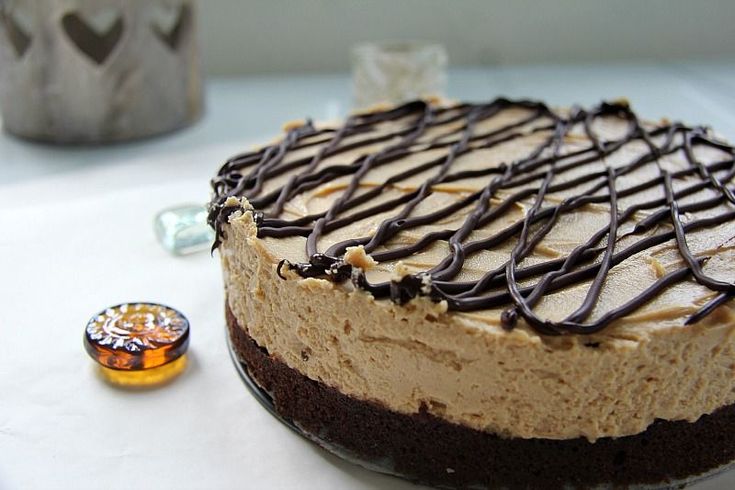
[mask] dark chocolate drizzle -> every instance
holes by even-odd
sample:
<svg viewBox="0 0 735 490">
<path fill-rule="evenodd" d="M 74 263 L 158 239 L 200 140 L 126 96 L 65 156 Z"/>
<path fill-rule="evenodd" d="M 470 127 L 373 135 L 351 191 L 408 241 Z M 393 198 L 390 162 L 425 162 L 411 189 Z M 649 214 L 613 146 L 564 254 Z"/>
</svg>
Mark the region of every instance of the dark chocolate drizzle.
<svg viewBox="0 0 735 490">
<path fill-rule="evenodd" d="M 735 175 L 734 148 L 712 137 L 707 129 L 672 122 L 655 126 L 642 124 L 626 103 L 605 103 L 588 110 L 576 107 L 563 115 L 536 101 L 500 98 L 488 103 L 436 107 L 418 100 L 388 110 L 351 116 L 339 128 L 317 128 L 309 121 L 287 132 L 281 142 L 227 160 L 211 183 L 215 193 L 209 207 L 209 223 L 217 231 L 213 251 L 225 237 L 227 219 L 241 207 L 225 205 L 229 197 L 248 197 L 260 237 L 305 237 L 308 262 L 292 264 L 282 260 L 276 270 L 281 278 L 286 267 L 305 277 L 322 277 L 336 282 L 351 281 L 357 287 L 402 304 L 420 295 L 446 301 L 450 310 L 467 311 L 505 306 L 501 318 L 504 328 L 512 329 L 520 317 L 542 334 L 595 333 L 639 308 L 668 288 L 684 280 L 693 280 L 719 294 L 686 320 L 687 324 L 697 322 L 735 295 L 735 284 L 707 276 L 702 267 L 709 257 L 697 257 L 688 246 L 687 233 L 735 220 L 735 195 L 728 185 Z M 666 274 L 621 305 L 589 321 L 610 269 L 641 251 L 674 240 L 685 266 Z M 565 256 L 518 268 L 563 216 L 590 204 L 609 205 L 609 222 Z M 360 245 L 378 262 L 406 258 L 439 241 L 447 242 L 450 253 L 430 270 L 385 283 L 370 283 L 362 270 L 343 262 L 347 247 Z M 451 171 L 456 158 L 478 149 L 489 149 L 531 133 L 550 134 L 523 158 L 478 169 Z M 280 219 L 285 204 L 293 197 L 343 176 L 350 176 L 347 186 L 326 211 L 292 220 Z M 591 279 L 591 283 L 581 306 L 559 322 L 538 317 L 533 308 L 544 295 Z M 486 180 L 483 188 L 447 206 L 420 215 L 412 212 L 433 190 L 433 186 L 470 178 Z M 472 281 L 455 280 L 469 255 L 491 249 L 509 241 L 516 241 L 507 262 Z M 441 156 L 402 171 L 369 190 L 357 193 L 362 180 L 371 170 L 429 150 L 445 150 Z M 372 236 L 356 237 L 318 251 L 317 243 L 321 236 L 370 216 L 392 210 L 392 217 L 382 220 Z M 469 211 L 460 228 L 431 231 L 411 245 L 387 246 L 399 232 L 436 222 L 461 210 Z M 470 233 L 500 218 L 519 200 L 533 200 L 523 219 L 485 238 L 470 240 Z M 392 185 L 429 170 L 435 170 L 416 190 L 383 202 L 369 203 Z M 630 162 L 600 170 L 595 165 L 633 141 L 643 142 L 648 149 Z M 477 133 L 478 122 L 488 120 L 511 108 L 523 108 L 530 116 L 485 133 Z M 623 138 L 602 140 L 593 129 L 597 118 L 616 117 L 628 126 Z M 658 176 L 621 189 L 615 181 L 647 165 L 657 166 Z M 321 164 L 325 158 L 381 143 L 380 151 L 366 151 L 352 162 Z M 581 126 L 590 146 L 562 152 L 570 129 Z M 621 199 L 656 188 L 663 189 L 663 197 L 618 208 Z M 719 161 L 704 164 L 696 158 L 694 148 L 701 145 L 719 150 L 727 156 Z M 677 152 L 684 154 L 688 167 L 674 171 L 666 170 L 659 159 Z M 588 184 L 584 191 L 555 203 L 545 200 L 546 195 L 579 187 Z M 314 146 L 314 154 L 283 163 L 288 152 Z M 706 189 L 714 191 L 711 197 L 680 205 L 681 199 Z M 288 174 L 285 184 L 264 193 L 266 181 Z M 438 137 L 424 139 L 427 129 L 449 128 Z M 709 211 L 708 215 L 682 221 L 682 214 Z M 590 168 L 580 176 L 563 179 L 566 172 Z M 510 196 L 491 206 L 501 189 Z M 391 132 L 377 127 L 387 122 L 397 123 Z M 633 230 L 621 235 L 620 228 L 633 222 Z M 622 248 L 621 238 L 639 237 Z M 648 212 L 645 218 L 633 221 L 639 211 Z M 360 134 L 360 141 L 348 140 Z"/>
</svg>

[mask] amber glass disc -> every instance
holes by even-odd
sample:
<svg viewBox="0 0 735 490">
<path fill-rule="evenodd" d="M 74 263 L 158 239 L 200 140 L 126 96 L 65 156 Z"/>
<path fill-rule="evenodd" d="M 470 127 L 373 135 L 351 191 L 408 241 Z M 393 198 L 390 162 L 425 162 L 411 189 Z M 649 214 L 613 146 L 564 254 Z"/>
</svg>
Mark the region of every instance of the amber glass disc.
<svg viewBox="0 0 735 490">
<path fill-rule="evenodd" d="M 163 305 L 151 303 L 126 303 L 105 309 L 90 319 L 85 330 L 85 347 L 90 356 L 105 367 L 120 370 L 140 370 L 158 367 L 178 359 L 187 350 L 189 341 L 189 322 L 179 311 Z"/>
</svg>

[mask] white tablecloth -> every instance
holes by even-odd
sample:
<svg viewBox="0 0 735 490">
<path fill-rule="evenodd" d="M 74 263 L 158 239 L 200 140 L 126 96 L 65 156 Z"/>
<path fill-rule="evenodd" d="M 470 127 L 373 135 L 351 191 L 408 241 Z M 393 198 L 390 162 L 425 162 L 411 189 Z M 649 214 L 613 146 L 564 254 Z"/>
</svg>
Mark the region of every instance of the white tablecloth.
<svg viewBox="0 0 735 490">
<path fill-rule="evenodd" d="M 193 488 L 293 488 L 316 489 L 349 488 L 411 488 L 415 486 L 347 464 L 304 441 L 274 420 L 247 392 L 230 362 L 224 338 L 223 295 L 218 261 L 205 253 L 179 258 L 168 255 L 154 240 L 151 217 L 160 209 L 181 202 L 204 202 L 208 196 L 208 179 L 225 157 L 275 133 L 282 121 L 310 115 L 322 119 L 344 112 L 349 104 L 349 86 L 345 75 L 217 81 L 209 85 L 207 115 L 196 127 L 161 139 L 104 148 L 58 148 L 22 142 L 3 135 L 0 143 L 0 489 L 41 488 Z M 449 92 L 453 96 L 485 100 L 499 94 L 540 96 L 560 104 L 627 95 L 644 116 L 683 118 L 691 123 L 706 122 L 735 140 L 735 64 L 713 63 L 659 66 L 539 67 L 459 70 L 452 73 Z M 180 379 L 157 390 L 132 392 L 111 388 L 95 376 L 92 362 L 82 348 L 82 334 L 87 318 L 106 306 L 135 299 L 159 302 L 181 309 L 192 324 L 189 368 Z M 735 474 L 727 474 L 699 485 L 700 489 L 735 488 Z"/>
</svg>

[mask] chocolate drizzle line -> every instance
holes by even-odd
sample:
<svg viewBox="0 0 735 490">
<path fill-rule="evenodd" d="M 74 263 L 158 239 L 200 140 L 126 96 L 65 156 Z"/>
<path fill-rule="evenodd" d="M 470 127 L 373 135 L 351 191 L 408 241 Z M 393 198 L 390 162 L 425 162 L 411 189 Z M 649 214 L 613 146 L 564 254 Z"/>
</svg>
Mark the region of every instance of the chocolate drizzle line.
<svg viewBox="0 0 735 490">
<path fill-rule="evenodd" d="M 209 223 L 217 231 L 213 251 L 225 237 L 227 218 L 241 207 L 224 204 L 230 196 L 248 198 L 260 237 L 283 238 L 297 236 L 305 238 L 308 262 L 292 264 L 282 259 L 276 271 L 281 278 L 285 267 L 304 277 L 326 278 L 336 282 L 351 281 L 357 287 L 402 304 L 419 295 L 446 301 L 450 310 L 467 311 L 505 306 L 501 319 L 504 327 L 511 330 L 520 316 L 541 334 L 594 333 L 636 310 L 668 288 L 684 280 L 693 280 L 718 294 L 686 320 L 694 324 L 735 295 L 735 284 L 708 276 L 702 267 L 710 257 L 696 256 L 689 247 L 686 233 L 735 221 L 735 195 L 728 185 L 735 175 L 734 147 L 712 138 L 706 128 L 667 123 L 653 128 L 642 124 L 626 103 L 603 103 L 589 110 L 576 107 L 563 116 L 537 101 L 500 98 L 488 103 L 436 107 L 419 100 L 384 111 L 354 115 L 338 128 L 316 128 L 310 121 L 290 130 L 280 142 L 227 160 L 212 182 L 214 194 L 209 210 Z M 673 240 L 684 266 L 667 273 L 625 303 L 591 319 L 610 269 L 639 252 Z M 609 222 L 565 256 L 522 267 L 518 267 L 553 229 L 561 217 L 592 203 L 609 207 Z M 359 245 L 378 262 L 403 259 L 441 241 L 447 244 L 450 252 L 432 269 L 389 282 L 371 283 L 362 270 L 343 262 L 346 248 Z M 486 150 L 534 134 L 541 135 L 543 141 L 517 160 L 470 170 L 452 170 L 457 158 L 480 149 Z M 281 218 L 286 204 L 295 197 L 339 178 L 348 178 L 345 188 L 326 211 L 290 220 Z M 564 319 L 555 322 L 538 316 L 533 309 L 545 294 L 592 280 L 581 305 Z M 470 178 L 484 180 L 484 187 L 448 205 L 420 214 L 415 210 L 439 185 Z M 469 256 L 510 242 L 515 243 L 506 262 L 473 281 L 455 280 Z M 318 242 L 324 235 L 371 216 L 390 211 L 391 216 L 381 221 L 372 235 L 347 239 L 320 252 Z M 359 186 L 370 171 L 430 150 L 442 150 L 439 157 L 411 166 L 366 191 Z M 467 212 L 461 227 L 427 232 L 411 245 L 395 245 L 391 241 L 399 233 L 442 220 L 460 211 Z M 488 236 L 471 240 L 471 233 L 501 218 L 522 199 L 532 203 L 522 219 Z M 596 167 L 631 142 L 642 142 L 648 150 L 625 165 Z M 481 134 L 477 125 L 513 108 L 525 109 L 530 116 Z M 604 141 L 594 130 L 596 120 L 616 117 L 628 127 L 623 137 Z M 388 200 L 374 201 L 394 185 L 424 172 L 433 173 L 414 190 Z M 648 164 L 658 169 L 658 176 L 621 189 L 616 181 Z M 590 146 L 566 150 L 565 143 L 573 127 L 581 127 Z M 702 146 L 725 152 L 722 160 L 704 164 L 696 158 L 695 147 Z M 621 199 L 660 188 L 664 196 L 620 208 Z M 675 153 L 683 154 L 688 165 L 678 171 L 667 170 L 660 159 Z M 547 200 L 549 194 L 580 188 L 586 189 L 559 202 Z M 354 161 L 334 163 L 342 153 L 365 149 Z M 683 204 L 679 200 L 705 190 L 712 196 Z M 289 152 L 313 148 L 310 156 L 287 159 Z M 266 192 L 268 182 L 280 177 L 286 183 Z M 684 214 L 709 210 L 708 214 L 681 221 Z M 426 136 L 428 130 L 442 130 L 433 139 Z M 571 170 L 587 170 L 579 176 L 568 176 Z M 625 224 L 633 229 L 620 235 Z M 500 190 L 510 197 L 498 198 Z"/>
</svg>

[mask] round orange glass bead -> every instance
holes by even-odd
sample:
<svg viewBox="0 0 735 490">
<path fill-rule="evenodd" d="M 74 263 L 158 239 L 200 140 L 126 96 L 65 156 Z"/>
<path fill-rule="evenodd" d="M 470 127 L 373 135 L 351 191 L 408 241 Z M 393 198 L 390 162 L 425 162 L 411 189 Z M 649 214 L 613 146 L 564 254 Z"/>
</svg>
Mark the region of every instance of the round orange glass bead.
<svg viewBox="0 0 735 490">
<path fill-rule="evenodd" d="M 138 371 L 156 368 L 177 360 L 186 352 L 189 342 L 189 322 L 179 311 L 163 305 L 152 303 L 126 303 L 107 308 L 90 319 L 85 329 L 85 348 L 89 355 L 105 368 L 122 371 Z"/>
</svg>

